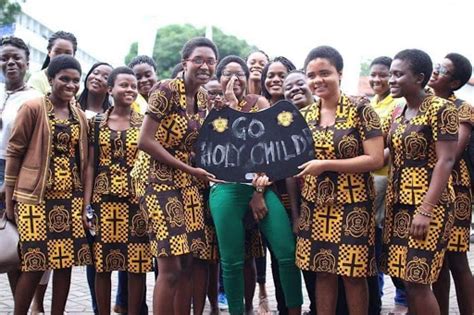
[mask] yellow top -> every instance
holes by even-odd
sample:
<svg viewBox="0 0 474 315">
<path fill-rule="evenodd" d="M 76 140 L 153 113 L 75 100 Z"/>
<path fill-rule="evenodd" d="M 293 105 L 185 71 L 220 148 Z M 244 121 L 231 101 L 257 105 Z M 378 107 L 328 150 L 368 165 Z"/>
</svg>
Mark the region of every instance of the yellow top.
<svg viewBox="0 0 474 315">
<path fill-rule="evenodd" d="M 133 110 L 144 115 L 145 115 L 148 105 L 148 104 L 144 97 L 140 94 L 139 93 L 136 99 L 132 104 L 131 106 Z"/>
<path fill-rule="evenodd" d="M 48 80 L 46 73 L 46 69 L 35 72 L 33 73 L 32 73 L 27 83 L 30 86 L 44 95 L 45 95 L 50 92 L 51 92 L 51 87 Z"/>
<path fill-rule="evenodd" d="M 375 95 L 373 99 L 371 100 L 371 104 L 373 108 L 380 118 L 381 121 L 383 121 L 388 118 L 388 117 L 396 106 L 403 103 L 402 99 L 394 99 L 390 94 L 380 101 L 378 95 Z M 373 172 L 374 175 L 388 176 L 389 164 L 380 169 Z"/>
</svg>

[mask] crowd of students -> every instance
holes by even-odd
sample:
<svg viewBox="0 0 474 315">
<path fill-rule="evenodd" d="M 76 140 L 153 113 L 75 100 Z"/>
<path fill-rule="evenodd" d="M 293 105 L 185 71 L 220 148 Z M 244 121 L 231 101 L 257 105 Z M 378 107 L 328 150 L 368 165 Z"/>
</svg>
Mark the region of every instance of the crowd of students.
<svg viewBox="0 0 474 315">
<path fill-rule="evenodd" d="M 0 91 L 0 176 L 7 218 L 18 225 L 21 265 L 8 273 L 16 314 L 42 313 L 44 292 L 53 271 L 51 314 L 63 314 L 69 293 L 72 266 L 87 265 L 87 277 L 95 314 L 111 313 L 111 271 L 119 271 L 119 284 L 114 311 L 135 314 L 149 313 L 145 301 L 146 273 L 154 270 L 153 314 L 202 314 L 208 295 L 213 315 L 219 313 L 218 292 L 225 292 L 230 314 L 269 313 L 265 281 L 265 254 L 269 248 L 279 314 L 302 314 L 301 274 L 311 301 L 309 314 L 380 314 L 385 275 L 390 276 L 396 288 L 394 314 L 448 314 L 450 279 L 453 275 L 460 314 L 473 314 L 473 280 L 467 259 L 471 219 L 471 164 L 468 148 L 474 116 L 473 107 L 453 94 L 470 80 L 472 68 L 468 58 L 451 52 L 435 66 L 427 53 L 417 49 L 405 49 L 392 57 L 375 57 L 370 67 L 370 83 L 375 95 L 372 100 L 342 93 L 343 57 L 331 46 L 318 46 L 309 52 L 301 70 L 285 57 L 270 58 L 261 50 L 246 56 L 221 56 L 214 42 L 204 37 L 191 38 L 181 49 L 181 60 L 170 77 L 159 80 L 155 60 L 146 56 L 136 56 L 128 66 L 113 67 L 105 62 L 94 64 L 87 74 L 80 92 L 82 67 L 74 57 L 78 42 L 72 33 L 58 31 L 48 41 L 48 56 L 41 71 L 32 74 L 26 84 L 30 49 L 19 37 L 3 37 L 0 42 L 0 67 L 5 79 L 5 88 Z M 305 119 L 313 135 L 315 158 L 299 167 L 297 176 L 272 183 L 264 173 L 256 173 L 251 184 L 225 182 L 194 164 L 194 145 L 208 111 L 228 106 L 240 112 L 259 112 L 285 99 L 295 104 Z M 259 284 L 259 309 L 252 308 L 257 279 Z"/>
</svg>

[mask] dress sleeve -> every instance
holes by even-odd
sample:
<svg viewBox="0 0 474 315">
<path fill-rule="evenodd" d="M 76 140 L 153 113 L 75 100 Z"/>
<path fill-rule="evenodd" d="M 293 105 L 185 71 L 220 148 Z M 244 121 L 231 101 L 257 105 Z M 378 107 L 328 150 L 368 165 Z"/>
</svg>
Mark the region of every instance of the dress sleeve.
<svg viewBox="0 0 474 315">
<path fill-rule="evenodd" d="M 382 136 L 382 128 L 380 119 L 378 115 L 370 104 L 368 100 L 364 98 L 360 100 L 357 106 L 357 112 L 359 124 L 359 130 L 361 137 L 362 141 L 375 137 Z"/>
<path fill-rule="evenodd" d="M 459 121 L 458 112 L 455 106 L 452 102 L 438 98 L 432 101 L 435 102 L 431 107 L 432 111 L 430 113 L 429 117 L 434 141 L 457 141 L 458 137 Z"/>
<path fill-rule="evenodd" d="M 164 83 L 157 84 L 151 92 L 148 103 L 148 106 L 146 114 L 148 115 L 156 121 L 159 122 L 172 111 L 174 102 L 173 101 L 173 91 L 170 86 L 168 82 L 162 82 Z"/>
<path fill-rule="evenodd" d="M 466 123 L 472 125 L 474 125 L 474 109 L 470 103 L 463 101 L 461 105 L 460 105 L 458 109 L 459 123 Z"/>
</svg>

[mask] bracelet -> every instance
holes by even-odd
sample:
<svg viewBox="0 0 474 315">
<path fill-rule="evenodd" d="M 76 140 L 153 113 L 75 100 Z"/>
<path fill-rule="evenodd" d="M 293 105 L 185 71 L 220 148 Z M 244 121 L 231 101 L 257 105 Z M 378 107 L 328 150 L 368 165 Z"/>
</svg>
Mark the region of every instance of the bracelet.
<svg viewBox="0 0 474 315">
<path fill-rule="evenodd" d="M 259 193 L 264 193 L 265 189 L 265 187 L 261 186 L 257 186 L 255 189 L 256 192 Z"/>
<path fill-rule="evenodd" d="M 428 211 L 421 206 L 420 206 L 415 210 L 415 214 L 419 214 L 426 217 L 431 218 L 433 217 L 433 213 Z"/>
<path fill-rule="evenodd" d="M 422 204 L 425 203 L 430 206 L 434 208 L 436 208 L 437 205 L 436 205 L 425 200 L 423 200 Z"/>
</svg>

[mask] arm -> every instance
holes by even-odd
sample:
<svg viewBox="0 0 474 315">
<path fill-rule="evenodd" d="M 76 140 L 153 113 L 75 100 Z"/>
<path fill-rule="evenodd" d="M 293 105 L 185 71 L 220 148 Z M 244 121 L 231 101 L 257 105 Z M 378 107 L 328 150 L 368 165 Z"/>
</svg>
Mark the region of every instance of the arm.
<svg viewBox="0 0 474 315">
<path fill-rule="evenodd" d="M 84 227 L 88 229 L 89 225 L 86 216 L 86 209 L 87 205 L 90 205 L 92 197 L 92 193 L 94 182 L 94 169 L 95 165 L 94 164 L 95 148 L 92 143 L 89 148 L 88 158 L 84 175 L 84 203 L 83 216 L 82 216 Z"/>
<path fill-rule="evenodd" d="M 470 140 L 471 133 L 472 127 L 470 123 L 460 123 L 459 128 L 459 132 L 457 144 L 456 149 L 456 161 L 460 160 Z"/>
<path fill-rule="evenodd" d="M 256 105 L 258 106 L 259 110 L 262 110 L 270 107 L 270 105 L 267 99 L 262 96 L 259 96 L 258 101 L 257 99 Z"/>
<path fill-rule="evenodd" d="M 293 226 L 293 233 L 297 234 L 298 228 L 299 214 L 299 204 L 300 194 L 297 183 L 297 179 L 293 178 L 294 177 L 290 177 L 285 180 L 286 187 L 289 197 L 291 210 L 291 214 Z"/>
</svg>

